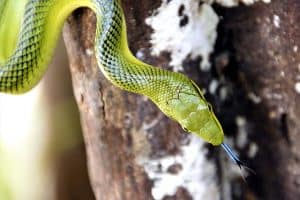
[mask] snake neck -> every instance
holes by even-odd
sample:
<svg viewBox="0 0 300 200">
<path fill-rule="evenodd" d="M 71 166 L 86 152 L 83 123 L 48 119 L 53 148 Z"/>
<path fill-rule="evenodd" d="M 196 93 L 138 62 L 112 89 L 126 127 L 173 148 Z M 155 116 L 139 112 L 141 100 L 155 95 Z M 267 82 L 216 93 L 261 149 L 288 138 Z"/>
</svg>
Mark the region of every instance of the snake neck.
<svg viewBox="0 0 300 200">
<path fill-rule="evenodd" d="M 142 94 L 149 97 L 150 99 L 159 104 L 160 100 L 164 98 L 162 92 L 161 94 L 157 92 L 157 85 L 164 85 L 164 89 L 168 88 L 169 92 L 174 90 L 174 88 L 178 86 L 182 80 L 187 81 L 186 78 L 179 74 L 157 68 L 142 62 L 133 56 L 128 46 L 125 19 L 121 5 L 119 0 L 103 1 L 95 0 L 97 21 L 95 48 L 97 61 L 100 68 L 106 77 L 109 80 L 122 89 L 132 92 Z"/>
<path fill-rule="evenodd" d="M 106 77 L 117 86 L 128 91 L 138 93 L 142 93 L 141 89 L 149 82 L 149 69 L 151 72 L 151 67 L 135 58 L 129 50 L 127 40 L 126 25 L 124 15 L 119 0 L 103 1 L 95 0 L 97 21 L 95 48 L 97 61 L 100 68 Z"/>
</svg>

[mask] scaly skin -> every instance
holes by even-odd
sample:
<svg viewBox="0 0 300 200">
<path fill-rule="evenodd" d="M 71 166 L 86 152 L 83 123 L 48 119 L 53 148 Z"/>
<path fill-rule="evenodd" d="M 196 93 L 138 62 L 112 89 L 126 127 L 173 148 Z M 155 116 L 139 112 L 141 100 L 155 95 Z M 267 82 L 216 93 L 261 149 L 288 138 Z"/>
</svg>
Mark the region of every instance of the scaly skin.
<svg viewBox="0 0 300 200">
<path fill-rule="evenodd" d="M 217 119 L 204 98 L 202 93 L 193 81 L 182 74 L 161 69 L 144 63 L 136 59 L 131 53 L 128 48 L 125 23 L 123 13 L 119 0 L 19 0 L 19 3 L 26 4 L 20 35 L 17 44 L 7 47 L 0 44 L 0 89 L 1 92 L 12 93 L 22 93 L 31 89 L 40 80 L 46 69 L 53 52 L 59 33 L 66 18 L 76 9 L 80 7 L 89 7 L 96 13 L 97 19 L 97 23 L 95 47 L 96 56 L 100 69 L 111 82 L 122 89 L 147 96 L 168 116 L 180 123 L 183 128 L 188 131 L 196 134 L 208 142 L 214 145 L 220 145 L 223 141 L 223 131 Z M 15 25 L 9 27 L 9 24 L 18 24 L 18 19 L 11 19 L 9 15 L 0 16 L 0 25 L 16 32 L 20 29 Z M 0 11 L 6 9 L 4 1 L 0 1 Z M 4 32 L 0 32 L 0 40 L 8 36 Z M 8 39 L 17 41 L 16 36 Z M 9 0 L 7 2 L 13 2 Z"/>
</svg>

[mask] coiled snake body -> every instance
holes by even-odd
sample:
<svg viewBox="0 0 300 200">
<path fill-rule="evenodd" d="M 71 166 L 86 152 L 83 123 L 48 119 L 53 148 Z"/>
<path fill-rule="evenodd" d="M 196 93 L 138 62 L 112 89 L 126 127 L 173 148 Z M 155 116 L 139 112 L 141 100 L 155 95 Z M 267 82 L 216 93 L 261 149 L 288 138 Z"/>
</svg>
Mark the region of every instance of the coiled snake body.
<svg viewBox="0 0 300 200">
<path fill-rule="evenodd" d="M 229 148 L 223 143 L 223 131 L 221 126 L 204 97 L 201 91 L 194 82 L 182 74 L 161 69 L 144 63 L 135 58 L 128 49 L 127 41 L 126 28 L 122 9 L 119 0 L 21 0 L 17 1 L 4 0 L 0 0 L 0 91 L 8 93 L 22 93 L 31 89 L 40 80 L 46 69 L 53 52 L 53 50 L 65 19 L 76 9 L 80 7 L 88 7 L 96 13 L 97 19 L 95 46 L 96 57 L 100 68 L 104 75 L 108 79 L 115 85 L 125 90 L 144 95 L 150 98 L 166 115 L 175 120 L 186 130 L 199 136 L 206 141 L 214 145 L 222 145 L 224 149 Z M 18 21 L 17 17 L 9 16 L 9 10 L 20 8 L 20 13 L 24 13 L 22 21 Z M 232 159 L 238 164 L 241 163 L 229 149 L 229 153 Z M 8 32 L 13 33 L 13 35 L 8 35 Z"/>
</svg>

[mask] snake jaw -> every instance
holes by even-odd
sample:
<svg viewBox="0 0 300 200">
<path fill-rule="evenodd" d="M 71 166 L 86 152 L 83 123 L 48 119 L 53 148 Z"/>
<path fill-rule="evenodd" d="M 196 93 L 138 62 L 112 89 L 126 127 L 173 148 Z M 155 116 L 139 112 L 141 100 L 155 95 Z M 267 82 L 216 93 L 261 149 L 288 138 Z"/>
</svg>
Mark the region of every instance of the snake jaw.
<svg viewBox="0 0 300 200">
<path fill-rule="evenodd" d="M 188 117 L 180 121 L 179 123 L 189 132 L 196 134 L 207 142 L 212 144 L 213 145 L 219 145 L 223 142 L 224 138 L 223 130 L 222 129 L 219 125 L 219 121 L 215 121 L 214 114 L 209 111 L 209 109 L 203 109 L 201 110 L 197 110 L 191 113 L 190 113 Z"/>
</svg>

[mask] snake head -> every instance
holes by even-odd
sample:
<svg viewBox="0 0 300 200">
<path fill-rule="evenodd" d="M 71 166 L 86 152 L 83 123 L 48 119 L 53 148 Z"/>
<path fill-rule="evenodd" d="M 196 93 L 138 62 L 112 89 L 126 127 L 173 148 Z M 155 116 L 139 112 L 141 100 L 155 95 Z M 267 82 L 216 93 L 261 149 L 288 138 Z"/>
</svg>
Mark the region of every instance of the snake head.
<svg viewBox="0 0 300 200">
<path fill-rule="evenodd" d="M 198 86 L 191 80 L 186 78 L 184 82 L 181 80 L 179 84 L 171 90 L 169 90 L 169 94 L 172 93 L 172 95 L 167 95 L 164 106 L 159 106 L 163 112 L 176 121 L 180 124 L 185 131 L 196 134 L 197 135 L 209 143 L 215 145 L 219 145 L 223 142 L 224 136 L 222 128 L 220 124 L 212 110 L 211 106 L 208 104 Z"/>
</svg>

